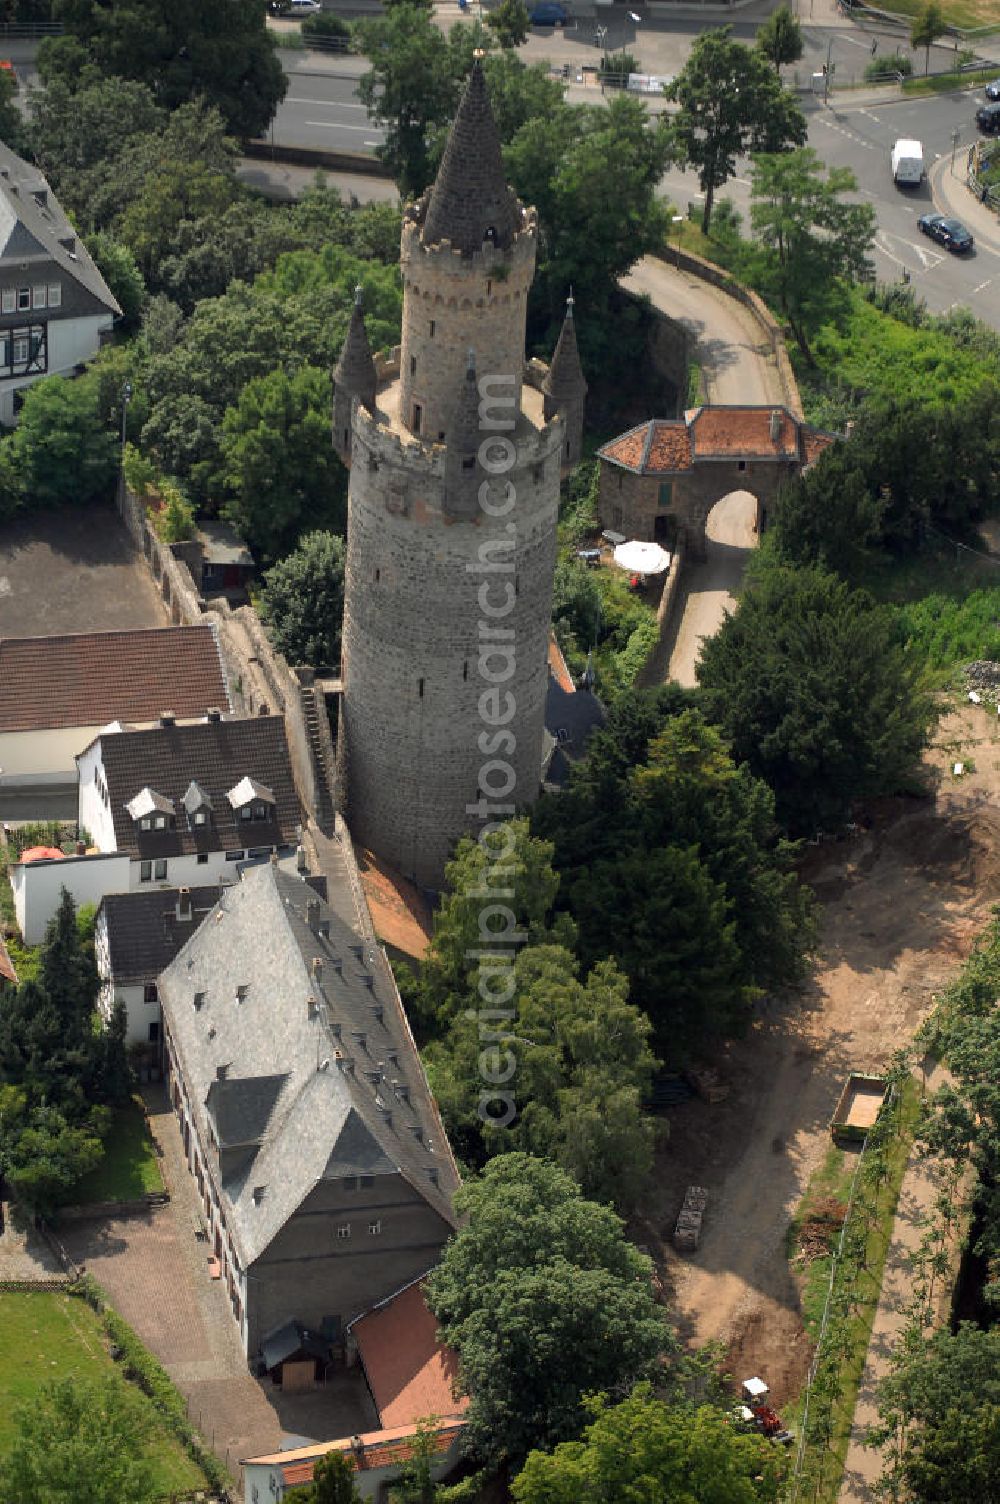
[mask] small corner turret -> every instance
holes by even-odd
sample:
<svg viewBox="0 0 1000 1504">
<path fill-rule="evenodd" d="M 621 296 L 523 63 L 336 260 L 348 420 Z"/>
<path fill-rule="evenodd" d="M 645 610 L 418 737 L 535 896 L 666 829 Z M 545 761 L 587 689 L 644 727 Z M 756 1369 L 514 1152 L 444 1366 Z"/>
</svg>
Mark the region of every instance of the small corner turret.
<svg viewBox="0 0 1000 1504">
<path fill-rule="evenodd" d="M 332 437 L 334 450 L 345 465 L 350 467 L 351 439 L 351 418 L 355 398 L 373 413 L 375 409 L 377 382 L 375 367 L 363 317 L 363 291 L 360 285 L 355 289 L 355 299 L 349 326 L 340 357 L 333 373 L 333 400 Z"/>
<path fill-rule="evenodd" d="M 544 399 L 544 415 L 547 422 L 559 413 L 563 416 L 566 427 L 562 456 L 562 467 L 567 468 L 577 464 L 581 458 L 584 421 L 584 411 L 587 386 L 580 361 L 575 328 L 574 311 L 575 301 L 571 289 L 566 302 L 566 314 L 548 373 L 542 384 Z"/>
</svg>

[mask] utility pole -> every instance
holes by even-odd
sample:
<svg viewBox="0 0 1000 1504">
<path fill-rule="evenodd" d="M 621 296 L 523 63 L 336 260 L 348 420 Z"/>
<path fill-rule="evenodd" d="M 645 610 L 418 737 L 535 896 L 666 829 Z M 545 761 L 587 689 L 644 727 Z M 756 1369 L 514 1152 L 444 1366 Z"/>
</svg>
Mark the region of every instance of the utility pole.
<svg viewBox="0 0 1000 1504">
<path fill-rule="evenodd" d="M 956 151 L 960 136 L 960 130 L 954 129 L 951 134 L 952 147 L 951 158 L 951 175 L 955 176 L 955 161 Z"/>
<path fill-rule="evenodd" d="M 832 50 L 832 36 L 828 37 L 827 58 L 824 70 L 824 105 L 828 104 L 829 96 L 831 64 Z"/>
</svg>

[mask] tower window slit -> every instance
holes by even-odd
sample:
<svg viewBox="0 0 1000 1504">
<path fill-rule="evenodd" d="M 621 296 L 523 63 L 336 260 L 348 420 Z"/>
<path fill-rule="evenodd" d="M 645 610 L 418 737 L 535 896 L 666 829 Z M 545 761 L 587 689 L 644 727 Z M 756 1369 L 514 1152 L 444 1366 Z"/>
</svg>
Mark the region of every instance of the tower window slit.
<svg viewBox="0 0 1000 1504">
<path fill-rule="evenodd" d="M 425 680 L 421 677 L 418 682 L 418 694 L 421 699 L 424 695 L 424 690 Z"/>
<path fill-rule="evenodd" d="M 416 373 L 416 366 L 417 364 L 415 356 L 410 356 L 410 374 L 413 375 Z"/>
<path fill-rule="evenodd" d="M 468 681 L 468 661 L 465 661 L 463 665 L 463 681 Z"/>
<path fill-rule="evenodd" d="M 429 324 L 429 335 L 432 339 L 435 333 L 436 321 L 432 319 Z"/>
<path fill-rule="evenodd" d="M 376 567 L 374 578 L 376 584 L 378 584 L 380 580 L 380 569 Z"/>
</svg>

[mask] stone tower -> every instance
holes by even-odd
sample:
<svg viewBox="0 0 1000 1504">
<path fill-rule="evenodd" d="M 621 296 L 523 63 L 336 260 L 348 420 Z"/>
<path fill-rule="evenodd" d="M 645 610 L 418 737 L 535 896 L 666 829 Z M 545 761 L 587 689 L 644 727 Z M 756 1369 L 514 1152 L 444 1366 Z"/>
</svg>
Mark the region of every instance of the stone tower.
<svg viewBox="0 0 1000 1504">
<path fill-rule="evenodd" d="M 335 387 L 335 414 L 350 410 L 350 478 L 343 642 L 343 698 L 338 754 L 341 789 L 353 838 L 425 888 L 438 888 L 457 837 L 535 800 L 540 787 L 548 644 L 564 419 L 525 378 L 526 302 L 534 271 L 537 234 L 536 214 L 520 204 L 504 179 L 499 138 L 478 57 L 453 125 L 435 184 L 404 213 L 400 252 L 404 295 L 401 347 L 379 363 L 375 400 L 366 402 L 347 350 L 362 348 L 353 321 Z"/>
<path fill-rule="evenodd" d="M 574 315 L 574 300 L 571 292 L 567 300 L 565 318 L 553 356 L 551 367 L 542 384 L 545 418 L 550 419 L 560 412 L 564 417 L 566 428 L 562 461 L 564 467 L 576 466 L 581 459 L 584 422 L 584 410 L 587 388 L 578 352 Z"/>
</svg>

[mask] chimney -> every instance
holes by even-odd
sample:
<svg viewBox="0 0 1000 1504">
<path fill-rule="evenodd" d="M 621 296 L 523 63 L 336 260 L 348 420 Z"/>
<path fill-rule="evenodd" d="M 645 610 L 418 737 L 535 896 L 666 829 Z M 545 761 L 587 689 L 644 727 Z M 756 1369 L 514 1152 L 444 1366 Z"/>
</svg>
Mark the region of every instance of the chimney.
<svg viewBox="0 0 1000 1504">
<path fill-rule="evenodd" d="M 780 436 L 782 424 L 782 412 L 778 409 L 771 410 L 769 426 L 770 437 L 771 443 L 777 443 Z"/>
<path fill-rule="evenodd" d="M 317 1016 L 318 1006 L 317 1001 L 315 997 L 310 996 L 307 1000 L 307 1011 L 309 1019 L 313 1019 Z"/>
<path fill-rule="evenodd" d="M 322 984 L 323 964 L 322 959 L 318 957 L 314 957 L 311 964 L 311 973 L 317 984 Z"/>
<path fill-rule="evenodd" d="M 178 922 L 191 921 L 193 912 L 192 907 L 191 892 L 189 887 L 179 887 L 176 905 L 176 918 Z"/>
<path fill-rule="evenodd" d="M 303 873 L 307 871 L 307 863 L 305 851 L 301 844 L 296 847 L 296 869 L 299 873 Z"/>
<path fill-rule="evenodd" d="M 168 728 L 173 727 L 176 723 L 176 713 L 172 710 L 166 710 L 161 712 L 159 719 L 160 728 Z"/>
<path fill-rule="evenodd" d="M 320 907 L 318 899 L 308 899 L 306 907 L 306 918 L 309 929 L 317 936 L 319 932 L 320 912 Z"/>
<path fill-rule="evenodd" d="M 216 707 L 212 707 L 207 710 L 206 717 L 206 721 L 213 723 L 220 723 L 222 720 L 222 710 Z"/>
<path fill-rule="evenodd" d="M 365 1445 L 360 1435 L 355 1434 L 351 1439 L 351 1449 L 360 1470 L 363 1466 L 365 1454 Z"/>
</svg>

